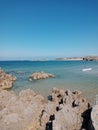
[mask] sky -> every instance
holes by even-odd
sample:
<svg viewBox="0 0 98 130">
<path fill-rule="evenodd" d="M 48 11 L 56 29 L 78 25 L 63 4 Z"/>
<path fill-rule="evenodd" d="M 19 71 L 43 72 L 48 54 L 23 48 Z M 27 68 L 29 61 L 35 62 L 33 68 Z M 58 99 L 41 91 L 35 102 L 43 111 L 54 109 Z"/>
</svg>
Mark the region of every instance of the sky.
<svg viewBox="0 0 98 130">
<path fill-rule="evenodd" d="M 70 57 L 79 56 L 94 55 L 98 55 L 98 0 L 0 0 L 0 60 L 7 60 L 24 59 L 29 60 L 27 59 L 41 58 Z"/>
</svg>

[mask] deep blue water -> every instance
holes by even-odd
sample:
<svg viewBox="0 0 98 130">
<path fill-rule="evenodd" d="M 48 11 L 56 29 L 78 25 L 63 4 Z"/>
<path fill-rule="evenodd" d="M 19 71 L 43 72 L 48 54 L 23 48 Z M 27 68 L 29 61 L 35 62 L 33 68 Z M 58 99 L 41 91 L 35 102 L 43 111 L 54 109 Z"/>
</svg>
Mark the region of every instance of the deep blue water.
<svg viewBox="0 0 98 130">
<path fill-rule="evenodd" d="M 34 90 L 39 93 L 43 94 L 45 96 L 51 93 L 51 89 L 54 87 L 66 89 L 77 90 L 75 89 L 82 90 L 87 98 L 91 99 L 93 100 L 95 95 L 98 94 L 98 62 L 94 61 L 0 61 L 0 67 L 6 71 L 8 73 L 10 73 L 16 76 L 17 77 L 17 81 L 14 84 L 12 89 L 18 92 L 23 89 L 30 88 Z M 32 82 L 28 81 L 29 76 L 34 72 L 36 72 L 37 71 L 42 71 L 54 74 L 57 77 L 43 80 L 33 81 Z M 85 68 L 92 68 L 92 70 L 83 72 L 83 71 L 81 70 Z M 21 70 L 21 74 L 20 72 Z"/>
</svg>

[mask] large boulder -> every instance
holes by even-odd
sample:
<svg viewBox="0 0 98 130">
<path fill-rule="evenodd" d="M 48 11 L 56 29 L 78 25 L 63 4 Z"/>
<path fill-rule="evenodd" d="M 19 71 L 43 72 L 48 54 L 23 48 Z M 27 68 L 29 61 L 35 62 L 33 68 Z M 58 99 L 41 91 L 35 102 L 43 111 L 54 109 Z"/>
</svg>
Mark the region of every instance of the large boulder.
<svg viewBox="0 0 98 130">
<path fill-rule="evenodd" d="M 52 78 L 56 77 L 52 74 L 43 72 L 36 72 L 32 74 L 29 78 L 30 81 L 35 80 L 44 79 L 48 78 Z"/>
<path fill-rule="evenodd" d="M 0 69 L 0 89 L 10 89 L 12 87 L 14 80 L 15 82 L 17 78 L 14 76 L 13 76 L 10 74 L 5 73 L 4 70 Z"/>
</svg>

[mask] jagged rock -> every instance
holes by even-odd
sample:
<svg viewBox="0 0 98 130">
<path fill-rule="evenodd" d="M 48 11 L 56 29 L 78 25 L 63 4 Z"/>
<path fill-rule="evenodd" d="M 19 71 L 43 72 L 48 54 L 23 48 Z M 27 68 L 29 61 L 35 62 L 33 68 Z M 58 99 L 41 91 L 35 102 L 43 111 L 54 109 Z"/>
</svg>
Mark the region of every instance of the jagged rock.
<svg viewBox="0 0 98 130">
<path fill-rule="evenodd" d="M 37 94 L 32 90 L 29 89 L 21 91 L 18 95 L 14 94 L 16 93 L 12 91 L 0 90 L 0 129 L 3 130 L 8 130 L 6 129 L 13 130 L 76 130 L 80 130 L 83 122 L 82 113 L 88 109 L 88 103 L 84 98 L 81 92 L 72 92 L 69 90 L 65 91 L 61 89 L 61 90 L 54 88 L 53 87 L 51 96 L 53 100 L 48 100 L 46 101 L 43 96 Z"/>
<path fill-rule="evenodd" d="M 60 89 L 59 94 L 59 96 L 64 97 L 65 95 L 65 91 L 62 89 Z"/>
<path fill-rule="evenodd" d="M 72 96 L 72 92 L 71 91 L 67 89 L 65 92 L 67 96 Z"/>
<path fill-rule="evenodd" d="M 59 88 L 58 90 L 55 86 L 52 90 L 52 93 L 57 94 L 59 93 Z"/>
<path fill-rule="evenodd" d="M 12 87 L 14 81 L 18 80 L 17 79 L 16 77 L 11 75 L 4 72 L 4 70 L 0 69 L 0 88 L 3 89 L 8 89 Z"/>
<path fill-rule="evenodd" d="M 42 79 L 50 78 L 54 78 L 55 76 L 52 74 L 47 73 L 43 72 L 37 72 L 33 73 L 29 78 L 29 81 Z"/>
<path fill-rule="evenodd" d="M 72 130 L 77 129 L 75 130 L 80 130 L 80 129 L 82 125 L 82 119 L 81 115 L 84 111 L 88 109 L 88 102 L 86 100 L 82 100 L 84 99 L 82 93 L 79 91 L 72 92 L 69 90 L 65 90 L 67 91 L 61 90 L 63 89 L 60 90 L 56 88 L 53 88 L 52 91 L 52 95 L 51 93 L 52 100 L 48 102 L 44 109 L 45 113 L 44 111 L 43 115 L 41 119 L 43 120 L 41 120 L 43 125 L 40 127 L 42 127 L 41 130 L 43 130 L 45 127 L 46 129 L 45 130 Z M 51 115 L 54 115 L 55 117 L 55 119 L 51 121 L 50 118 Z M 73 108 L 73 101 L 75 106 Z M 46 117 L 46 121 L 45 119 Z M 45 126 L 46 123 L 46 127 Z"/>
</svg>

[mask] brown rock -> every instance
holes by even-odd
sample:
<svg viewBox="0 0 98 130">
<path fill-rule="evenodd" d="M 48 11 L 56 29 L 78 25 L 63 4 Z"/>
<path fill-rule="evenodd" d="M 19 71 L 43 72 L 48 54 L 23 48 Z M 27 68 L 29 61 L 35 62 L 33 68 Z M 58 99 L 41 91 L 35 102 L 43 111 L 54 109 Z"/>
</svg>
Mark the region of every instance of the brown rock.
<svg viewBox="0 0 98 130">
<path fill-rule="evenodd" d="M 4 72 L 4 70 L 0 69 L 0 88 L 3 89 L 10 89 L 12 86 L 14 81 L 18 80 L 17 79 L 16 77 L 11 75 Z"/>
<path fill-rule="evenodd" d="M 54 78 L 55 76 L 51 74 L 43 72 L 36 72 L 34 73 L 29 77 L 29 81 L 42 79 L 50 78 Z"/>
<path fill-rule="evenodd" d="M 51 111 L 51 112 L 48 113 L 48 112 L 50 110 L 45 109 L 47 108 L 44 109 L 46 113 L 43 114 L 44 117 L 44 114 L 49 113 L 48 114 L 47 117 L 48 117 L 47 119 L 49 118 L 48 122 L 48 124 L 46 119 L 46 123 L 44 120 L 44 125 L 45 123 L 48 125 L 47 128 L 51 125 L 51 121 L 50 119 L 51 115 L 54 115 L 54 119 L 52 120 L 53 130 L 80 130 L 82 123 L 82 119 L 81 115 L 87 108 L 88 110 L 88 103 L 84 98 L 83 100 L 83 96 L 79 96 L 81 95 L 81 92 L 79 91 L 72 92 L 69 90 L 65 90 L 67 91 L 61 90 L 63 89 L 60 90 L 56 88 L 53 88 L 52 93 L 52 99 L 54 99 L 50 102 L 53 103 L 53 107 Z M 50 107 L 49 103 L 46 105 L 49 105 L 49 108 L 52 108 Z M 73 104 L 74 101 L 74 106 Z"/>
<path fill-rule="evenodd" d="M 80 92 L 72 92 L 69 90 L 67 90 L 67 92 L 61 89 L 62 90 L 56 89 L 58 88 L 53 88 L 52 93 L 51 95 L 53 100 L 49 101 L 46 101 L 43 96 L 37 94 L 32 90 L 29 89 L 21 91 L 18 96 L 12 91 L 0 90 L 0 129 L 3 130 L 46 130 L 44 129 L 51 127 L 49 126 L 52 122 L 52 129 L 55 130 L 80 130 L 82 123 L 83 119 L 82 119 L 81 115 L 84 111 L 88 109 L 88 102 L 83 98 L 85 97 L 81 96 L 78 97 L 79 94 L 80 96 Z"/>
<path fill-rule="evenodd" d="M 44 107 L 44 97 L 43 97 L 40 95 L 35 94 L 35 92 L 29 89 L 28 90 L 24 90 L 19 93 L 19 95 L 16 95 L 14 92 L 3 90 L 0 91 L 0 129 L 3 130 L 8 130 L 6 129 L 15 130 L 26 130 L 30 129 L 37 130 L 37 127 L 38 129 L 40 124 L 39 122 L 39 118 Z"/>
</svg>

